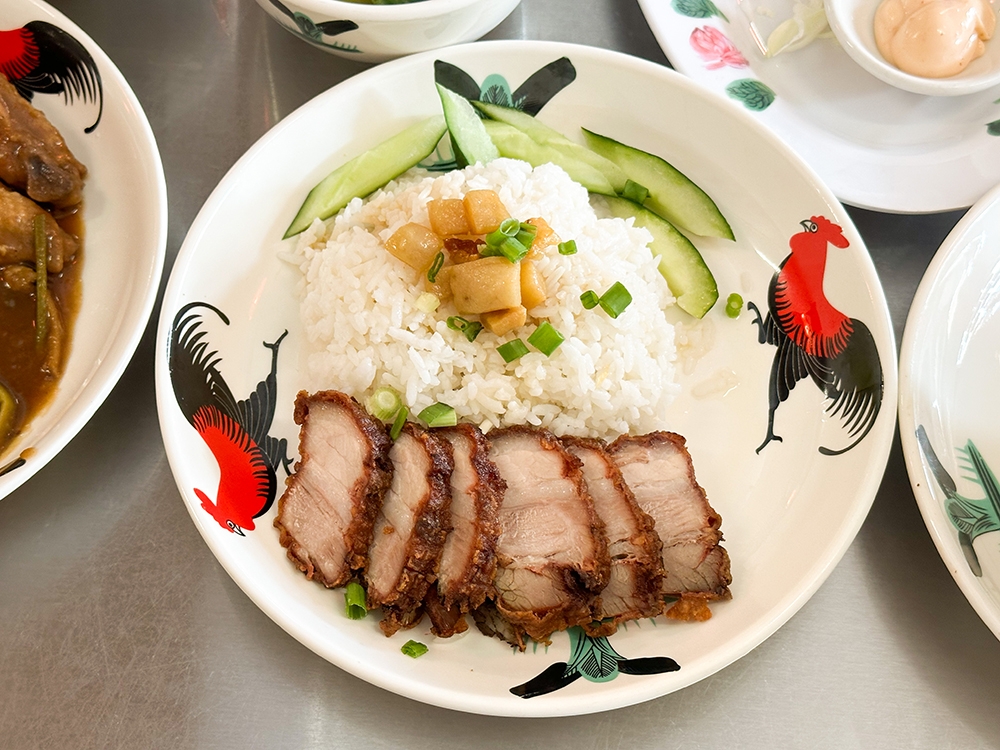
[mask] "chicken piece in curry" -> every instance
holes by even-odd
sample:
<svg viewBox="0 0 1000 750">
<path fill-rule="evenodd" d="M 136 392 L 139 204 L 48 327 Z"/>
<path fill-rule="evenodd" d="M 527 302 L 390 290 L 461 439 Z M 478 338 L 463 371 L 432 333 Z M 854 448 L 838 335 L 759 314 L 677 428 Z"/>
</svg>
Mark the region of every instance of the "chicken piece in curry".
<svg viewBox="0 0 1000 750">
<path fill-rule="evenodd" d="M 82 193 L 86 168 L 73 156 L 58 130 L 0 74 L 0 456 L 50 398 L 63 369 L 72 319 L 79 305 L 79 289 L 82 237 Z"/>
</svg>

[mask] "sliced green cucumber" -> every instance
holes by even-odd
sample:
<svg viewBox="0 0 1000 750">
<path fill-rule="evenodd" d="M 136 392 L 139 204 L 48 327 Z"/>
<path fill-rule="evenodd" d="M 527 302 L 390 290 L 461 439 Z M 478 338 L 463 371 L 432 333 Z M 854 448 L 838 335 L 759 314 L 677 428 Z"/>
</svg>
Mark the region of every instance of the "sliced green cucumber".
<svg viewBox="0 0 1000 750">
<path fill-rule="evenodd" d="M 603 173 L 586 162 L 578 161 L 559 149 L 538 143 L 523 131 L 506 123 L 487 119 L 483 125 L 502 156 L 525 161 L 535 167 L 551 162 L 564 169 L 570 177 L 591 192 L 607 195 L 614 195 L 614 190 Z"/>
<path fill-rule="evenodd" d="M 597 153 L 614 162 L 623 169 L 628 178 L 648 189 L 649 195 L 643 205 L 676 226 L 698 235 L 735 239 L 731 227 L 713 200 L 698 186 L 662 158 L 621 143 L 583 128 L 587 144 Z"/>
<path fill-rule="evenodd" d="M 576 162 L 584 163 L 602 173 L 609 184 L 613 193 L 605 191 L 605 194 L 617 194 L 623 190 L 628 179 L 626 174 L 619 165 L 588 148 L 570 140 L 563 134 L 543 123 L 533 116 L 516 109 L 478 101 L 470 103 L 493 120 L 503 122 L 522 131 L 539 144 L 561 152 L 568 158 Z"/>
<path fill-rule="evenodd" d="M 659 259 L 659 270 L 665 279 L 680 308 L 696 318 L 702 318 L 716 302 L 719 296 L 716 282 L 712 273 L 691 241 L 666 220 L 635 202 L 619 197 L 605 196 L 608 206 L 613 215 L 620 218 L 634 218 L 634 225 L 648 229 L 653 238 L 649 248 Z"/>
<path fill-rule="evenodd" d="M 442 104 L 444 115 L 457 163 L 459 168 L 478 163 L 487 163 L 500 156 L 499 152 L 483 126 L 482 120 L 467 99 L 445 87 L 436 84 Z"/>
<path fill-rule="evenodd" d="M 326 219 L 338 212 L 354 198 L 366 196 L 414 166 L 433 152 L 446 130 L 445 120 L 442 115 L 436 115 L 415 124 L 334 170 L 311 190 L 283 237 L 288 238 L 302 232 L 317 218 Z"/>
</svg>

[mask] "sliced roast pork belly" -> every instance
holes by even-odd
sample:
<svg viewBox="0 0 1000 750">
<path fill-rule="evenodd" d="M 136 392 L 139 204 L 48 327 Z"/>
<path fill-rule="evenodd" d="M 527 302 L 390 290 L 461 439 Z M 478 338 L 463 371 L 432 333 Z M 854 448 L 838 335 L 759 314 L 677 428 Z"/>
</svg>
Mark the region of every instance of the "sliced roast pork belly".
<svg viewBox="0 0 1000 750">
<path fill-rule="evenodd" d="M 592 636 L 609 635 L 615 632 L 619 623 L 644 617 L 656 616 L 662 612 L 661 586 L 663 575 L 660 540 L 651 517 L 640 508 L 620 471 L 606 451 L 606 444 L 598 440 L 563 437 L 562 442 L 582 463 L 583 474 L 596 510 L 605 526 L 611 563 L 609 580 L 595 604 L 594 619 L 602 622 L 584 627 Z"/>
<path fill-rule="evenodd" d="M 451 497 L 450 515 L 452 529 L 446 539 L 440 562 L 436 592 L 432 591 L 427 603 L 427 612 L 431 619 L 433 632 L 440 637 L 447 637 L 466 628 L 462 614 L 480 606 L 493 591 L 493 580 L 496 568 L 496 544 L 499 531 L 497 515 L 506 486 L 495 464 L 489 459 L 489 445 L 479 428 L 471 424 L 462 424 L 453 427 L 434 430 L 435 434 L 447 440 L 452 446 L 454 466 L 450 481 Z"/>
<path fill-rule="evenodd" d="M 383 618 L 379 626 L 387 636 L 418 621 L 421 606 L 430 585 L 435 579 L 446 537 L 450 529 L 451 477 L 453 463 L 451 446 L 448 441 L 408 421 L 389 453 L 394 472 L 391 485 L 385 495 L 376 521 L 365 572 L 369 607 L 383 607 Z"/>
<path fill-rule="evenodd" d="M 526 636 L 545 643 L 554 631 L 590 622 L 592 598 L 606 586 L 610 565 L 604 526 L 597 514 L 583 478 L 580 461 L 567 451 L 556 437 L 546 431 L 524 427 L 512 427 L 490 432 L 491 457 L 508 486 L 499 510 L 500 533 L 497 547 L 496 610 L 511 626 L 516 635 L 516 645 L 523 650 Z"/>
<path fill-rule="evenodd" d="M 728 552 L 721 546 L 721 518 L 710 505 L 703 489 L 697 484 L 691 459 L 682 436 L 666 432 L 656 432 L 641 436 L 621 436 L 608 449 L 640 507 L 653 518 L 656 530 L 661 540 L 664 575 L 661 588 L 662 594 L 687 600 L 682 607 L 695 619 L 700 619 L 699 613 L 691 609 L 691 599 L 710 600 L 730 597 L 728 586 L 731 582 Z"/>
<path fill-rule="evenodd" d="M 280 500 L 274 526 L 280 531 L 280 543 L 287 548 L 288 556 L 310 579 L 314 578 L 330 588 L 345 585 L 354 571 L 363 568 L 372 535 L 372 529 L 383 495 L 391 480 L 393 469 L 388 457 L 391 443 L 382 424 L 371 418 L 355 400 L 340 392 L 327 391 L 309 395 L 301 391 L 296 398 L 294 419 L 300 426 L 299 460 Z"/>
</svg>

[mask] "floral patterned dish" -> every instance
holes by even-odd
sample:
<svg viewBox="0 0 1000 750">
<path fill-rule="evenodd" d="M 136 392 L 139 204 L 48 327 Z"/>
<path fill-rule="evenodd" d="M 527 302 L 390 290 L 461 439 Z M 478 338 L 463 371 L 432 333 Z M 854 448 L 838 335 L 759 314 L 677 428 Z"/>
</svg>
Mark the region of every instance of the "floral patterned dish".
<svg viewBox="0 0 1000 750">
<path fill-rule="evenodd" d="M 899 421 L 902 445 L 913 490 L 926 525 L 945 564 L 974 609 L 1000 639 L 1000 481 L 1000 439 L 995 416 L 1000 410 L 1000 401 L 994 388 L 1000 369 L 997 354 L 1000 325 L 1000 186 L 986 194 L 963 218 L 945 240 L 923 277 L 907 320 L 901 350 Z"/>
<path fill-rule="evenodd" d="M 791 17 L 792 0 L 716 0 L 639 0 L 647 21 L 672 65 L 711 91 L 743 106 L 781 137 L 813 167 L 843 202 L 860 207 L 896 213 L 929 213 L 970 207 L 1000 179 L 1000 90 L 993 89 L 961 97 L 930 97 L 903 91 L 875 78 L 856 64 L 832 36 L 818 39 L 804 48 L 765 59 L 758 47 L 750 23 L 764 40 L 780 21 Z"/>
<path fill-rule="evenodd" d="M 314 652 L 364 680 L 422 702 L 475 713 L 518 716 L 553 716 L 597 712 L 648 700 L 692 684 L 736 660 L 774 632 L 810 597 L 837 563 L 866 516 L 885 467 L 895 425 L 895 350 L 888 308 L 866 248 L 843 207 L 807 166 L 747 112 L 728 106 L 679 74 L 644 60 L 577 45 L 514 41 L 471 44 L 405 58 L 371 69 L 320 95 L 277 125 L 237 163 L 205 204 L 180 250 L 164 298 L 158 332 L 156 378 L 158 411 L 168 459 L 191 518 L 222 565 L 263 611 Z M 381 634 L 375 614 L 353 622 L 344 613 L 344 593 L 310 582 L 290 563 L 272 525 L 286 473 L 283 457 L 294 454 L 299 438 L 292 412 L 306 348 L 296 293 L 299 269 L 279 259 L 281 237 L 308 190 L 332 168 L 440 108 L 434 78 L 442 69 L 462 78 L 481 98 L 522 107 L 573 138 L 580 138 L 580 125 L 665 155 L 716 199 L 738 240 L 697 241 L 725 297 L 736 291 L 749 303 L 736 320 L 726 316 L 721 302 L 696 326 L 689 317 L 685 336 L 715 343 L 679 377 L 683 391 L 667 413 L 672 430 L 686 436 L 699 480 L 720 515 L 733 570 L 732 601 L 719 602 L 708 622 L 634 621 L 608 638 L 590 638 L 575 630 L 554 634 L 551 645 L 518 653 L 474 630 L 450 639 L 433 639 L 426 623 L 390 639 Z M 794 266 L 805 272 L 782 286 L 783 303 L 823 312 L 823 318 L 794 338 L 772 317 L 771 279 Z M 430 649 L 417 660 L 400 653 L 407 638 L 424 642 Z M 789 370 L 780 365 L 791 360 L 809 367 Z"/>
</svg>

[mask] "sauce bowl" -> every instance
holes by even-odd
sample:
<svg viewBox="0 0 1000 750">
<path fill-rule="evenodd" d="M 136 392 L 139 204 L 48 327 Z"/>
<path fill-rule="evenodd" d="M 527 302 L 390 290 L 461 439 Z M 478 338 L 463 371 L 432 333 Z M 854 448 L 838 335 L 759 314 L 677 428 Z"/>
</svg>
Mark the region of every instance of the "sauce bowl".
<svg viewBox="0 0 1000 750">
<path fill-rule="evenodd" d="M 972 61 L 966 69 L 957 75 L 946 78 L 928 78 L 908 74 L 885 60 L 877 48 L 874 32 L 874 16 L 882 0 L 827 0 L 825 6 L 829 24 L 840 43 L 852 59 L 869 73 L 884 82 L 906 91 L 931 96 L 958 96 L 975 93 L 1000 85 L 1000 39 L 995 38 L 987 41 L 985 54 Z"/>
</svg>

